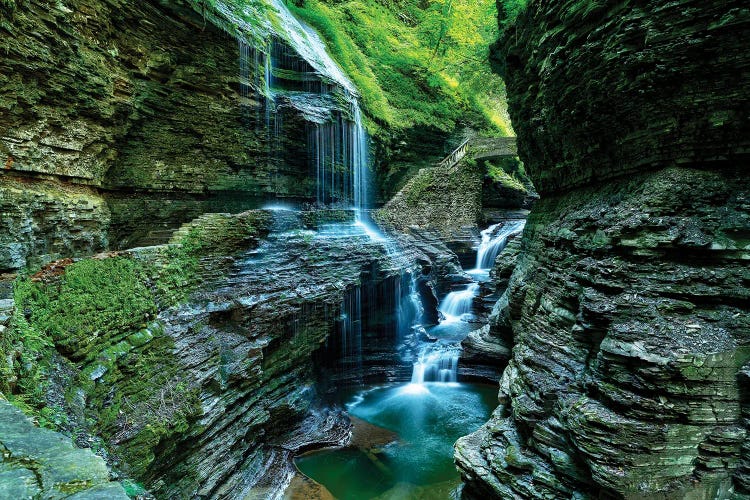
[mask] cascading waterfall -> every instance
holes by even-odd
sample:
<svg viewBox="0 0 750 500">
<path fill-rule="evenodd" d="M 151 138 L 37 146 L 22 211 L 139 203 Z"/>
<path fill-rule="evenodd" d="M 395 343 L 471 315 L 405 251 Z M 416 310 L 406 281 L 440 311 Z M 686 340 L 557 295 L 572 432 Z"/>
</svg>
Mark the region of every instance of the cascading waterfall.
<svg viewBox="0 0 750 500">
<path fill-rule="evenodd" d="M 480 289 L 480 283 L 474 282 L 467 285 L 464 289 L 450 292 L 441 302 L 438 309 L 443 318 L 439 325 L 432 329 L 432 333 L 438 337 L 439 341 L 424 344 L 418 354 L 414 363 L 411 382 L 404 391 L 412 393 L 426 392 L 425 382 L 455 382 L 457 378 L 457 367 L 461 352 L 461 348 L 456 339 L 465 336 L 468 325 L 464 319 L 472 312 L 473 302 Z M 510 236 L 517 234 L 523 230 L 526 221 L 513 221 L 502 224 L 496 224 L 481 232 L 482 241 L 477 251 L 476 268 L 468 272 L 480 281 L 482 276 L 486 276 L 499 254 L 505 247 Z"/>
<path fill-rule="evenodd" d="M 454 345 L 430 344 L 419 353 L 418 360 L 414 365 L 411 384 L 423 384 L 431 381 L 447 383 L 452 383 L 457 381 L 457 372 L 458 362 L 460 355 L 460 348 Z"/>
<path fill-rule="evenodd" d="M 445 318 L 445 322 L 453 322 L 460 321 L 462 316 L 471 312 L 473 300 L 479 289 L 479 284 L 475 283 L 471 283 L 463 290 L 450 292 L 443 300 L 440 304 L 438 310 L 442 313 Z"/>
<path fill-rule="evenodd" d="M 522 231 L 525 225 L 525 221 L 514 221 L 503 224 L 496 224 L 481 232 L 482 240 L 478 249 L 475 271 L 487 270 L 492 268 L 498 255 L 505 247 L 509 237 Z M 500 227 L 499 231 L 496 230 Z"/>
<path fill-rule="evenodd" d="M 242 106 L 250 105 L 251 89 L 255 88 L 258 104 L 257 126 L 265 126 L 269 162 L 276 166 L 283 165 L 284 144 L 295 139 L 284 137 L 284 115 L 296 114 L 304 119 L 308 166 L 311 178 L 315 181 L 313 194 L 317 205 L 353 209 L 355 213 L 355 224 L 331 224 L 320 229 L 318 235 L 325 237 L 365 237 L 382 245 L 390 256 L 403 263 L 397 243 L 385 236 L 369 219 L 367 210 L 370 206 L 369 183 L 369 138 L 365 127 L 357 89 L 329 55 L 323 42 L 315 31 L 295 17 L 281 0 L 267 0 L 273 8 L 273 29 L 259 49 L 239 40 L 240 64 L 240 94 Z M 363 318 L 375 317 L 380 311 L 363 311 L 363 304 L 374 307 L 371 290 L 365 285 L 347 291 L 340 306 L 341 314 L 339 323 L 341 367 L 355 375 L 354 379 L 362 380 L 362 352 Z M 415 318 L 421 315 L 413 279 L 407 270 L 396 285 L 392 304 L 381 304 L 379 308 L 388 307 L 395 315 L 395 337 L 398 342 L 411 331 Z"/>
<path fill-rule="evenodd" d="M 363 373 L 362 342 L 362 289 L 358 286 L 347 292 L 342 303 L 341 326 L 341 345 L 344 369 L 355 374 L 354 378 L 361 382 Z"/>
<path fill-rule="evenodd" d="M 396 303 L 398 304 L 397 313 L 397 333 L 399 342 L 403 340 L 412 330 L 418 318 L 422 317 L 423 307 L 417 289 L 416 273 L 410 272 L 402 274 L 402 277 L 395 292 Z M 402 293 L 402 288 L 405 282 L 408 289 L 406 294 Z"/>
</svg>

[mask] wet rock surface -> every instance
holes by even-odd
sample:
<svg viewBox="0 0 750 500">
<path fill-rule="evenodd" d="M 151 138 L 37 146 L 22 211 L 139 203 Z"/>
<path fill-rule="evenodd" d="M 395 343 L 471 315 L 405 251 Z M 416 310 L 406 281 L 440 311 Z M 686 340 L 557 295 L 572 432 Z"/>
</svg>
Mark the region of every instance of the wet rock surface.
<svg viewBox="0 0 750 500">
<path fill-rule="evenodd" d="M 624 498 L 740 498 L 747 494 L 747 397 L 743 386 L 750 353 L 748 242 L 750 185 L 747 180 L 748 78 L 739 76 L 749 62 L 743 41 L 750 27 L 750 13 L 737 5 L 683 1 L 663 4 L 624 2 L 593 7 L 574 1 L 543 7 L 534 0 L 495 50 L 495 58 L 504 66 L 520 154 L 542 196 L 527 223 L 515 269 L 493 315 L 490 331 L 513 351 L 500 383 L 500 405 L 484 428 L 457 442 L 455 459 L 466 483 L 466 498 L 546 498 L 600 496 Z M 495 275 L 504 281 L 508 271 L 498 268 Z"/>
<path fill-rule="evenodd" d="M 0 449 L 2 453 L 0 464 L 0 497 L 21 500 L 41 498 L 72 498 L 84 500 L 107 499 L 129 499 L 121 484 L 110 480 L 110 472 L 103 459 L 88 449 L 79 449 L 73 446 L 69 438 L 48 429 L 38 428 L 19 410 L 5 401 L 0 400 Z"/>
<path fill-rule="evenodd" d="M 27 257 L 34 266 L 61 257 L 89 255 L 106 247 L 111 211 L 115 238 L 155 225 L 159 219 L 175 219 L 166 229 L 171 229 L 196 216 L 195 210 L 207 193 L 243 193 L 246 202 L 232 211 L 258 207 L 258 198 L 273 193 L 297 198 L 309 195 L 309 185 L 298 180 L 308 175 L 306 162 L 269 156 L 268 136 L 256 122 L 263 123 L 260 101 L 240 98 L 237 42 L 185 2 L 78 0 L 51 5 L 32 0 L 0 13 L 0 124 L 0 156 L 2 196 L 17 206 L 7 211 L 0 234 L 17 246 L 13 258 L 0 260 L 1 269 L 20 269 Z M 184 203 L 182 213 L 144 204 L 136 193 L 181 193 Z M 68 191 L 84 192 L 89 204 L 72 203 Z M 287 127 L 304 135 L 304 124 L 290 118 Z M 64 217 L 71 234 L 50 230 Z M 24 196 L 4 187 L 23 180 Z M 115 191 L 116 203 L 107 208 L 106 199 Z M 214 199 L 214 209 L 228 210 L 219 200 Z M 300 145 L 287 144 L 296 157 Z M 89 234 L 96 244 L 84 241 L 82 233 Z"/>
<path fill-rule="evenodd" d="M 379 344 L 368 344 L 364 335 L 358 350 L 345 342 L 356 340 L 351 331 L 352 324 L 363 320 L 367 302 L 360 302 L 361 312 L 347 300 L 368 287 L 380 293 L 394 293 L 393 283 L 401 280 L 402 261 L 392 261 L 380 242 L 372 241 L 364 232 L 347 234 L 351 227 L 322 225 L 317 232 L 306 229 L 299 213 L 279 211 L 273 213 L 273 227 L 267 239 L 257 248 L 230 259 L 221 251 L 213 264 L 205 261 L 204 285 L 184 305 L 158 315 L 166 334 L 175 340 L 175 355 L 190 385 L 199 389 L 202 413 L 173 447 L 180 452 L 157 456 L 146 474 L 155 494 L 164 497 L 202 495 L 220 498 L 237 496 L 238 492 L 269 495 L 284 488 L 295 473 L 290 458 L 310 447 L 341 444 L 349 438 L 349 423 L 343 415 L 320 406 L 322 392 L 338 383 L 361 380 L 362 373 L 375 374 L 382 380 L 396 363 L 394 351 L 395 338 L 379 336 Z M 204 217 L 195 224 L 204 224 L 213 217 Z"/>
</svg>

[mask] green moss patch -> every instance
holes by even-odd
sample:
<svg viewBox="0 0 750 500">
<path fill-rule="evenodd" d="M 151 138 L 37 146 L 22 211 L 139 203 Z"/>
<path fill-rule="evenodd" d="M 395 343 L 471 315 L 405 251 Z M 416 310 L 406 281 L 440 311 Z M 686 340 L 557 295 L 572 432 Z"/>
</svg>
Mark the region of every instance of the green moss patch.
<svg viewBox="0 0 750 500">
<path fill-rule="evenodd" d="M 176 355 L 174 342 L 158 319 L 158 312 L 181 303 L 197 288 L 214 255 L 227 256 L 257 245 L 260 237 L 267 233 L 271 215 L 263 211 L 250 211 L 239 215 L 207 214 L 178 232 L 172 244 L 77 261 L 67 260 L 51 264 L 38 273 L 18 278 L 14 287 L 15 309 L 8 328 L 0 333 L 1 374 L 0 389 L 11 401 L 44 426 L 78 433 L 82 431 L 101 439 L 110 454 L 119 460 L 126 472 L 139 479 L 147 478 L 149 466 L 157 454 L 173 449 L 189 430 L 191 422 L 201 413 L 199 390 L 182 368 Z"/>
</svg>

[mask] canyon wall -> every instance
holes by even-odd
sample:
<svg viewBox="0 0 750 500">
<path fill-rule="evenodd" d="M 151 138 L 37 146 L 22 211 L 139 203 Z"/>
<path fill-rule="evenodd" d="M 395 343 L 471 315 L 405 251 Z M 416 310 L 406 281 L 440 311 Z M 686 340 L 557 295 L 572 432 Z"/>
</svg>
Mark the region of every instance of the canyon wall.
<svg viewBox="0 0 750 500">
<path fill-rule="evenodd" d="M 487 425 L 456 444 L 456 461 L 464 476 L 466 497 L 537 498 L 731 498 L 750 494 L 747 377 L 750 358 L 750 181 L 747 174 L 750 161 L 750 9 L 741 3 L 682 0 L 667 2 L 552 2 L 532 0 L 493 48 L 492 59 L 505 76 L 520 155 L 541 196 L 528 221 L 517 266 L 498 305 L 491 330 L 513 352 L 500 384 L 500 405 Z"/>
<path fill-rule="evenodd" d="M 58 258 L 89 255 L 102 250 L 165 242 L 179 225 L 207 212 L 238 212 L 280 199 L 296 203 L 316 200 L 316 172 L 309 136 L 316 126 L 310 119 L 334 121 L 329 108 L 342 105 L 341 100 L 313 97 L 316 85 L 326 88 L 341 84 L 305 62 L 316 57 L 309 47 L 291 47 L 271 2 L 254 3 L 240 14 L 232 2 L 173 1 L 69 0 L 51 3 L 34 0 L 8 0 L 0 5 L 0 209 L 0 273 L 39 265 Z M 393 163 L 406 162 L 414 155 L 408 144 L 418 142 L 424 147 L 426 130 L 406 129 L 374 146 Z M 270 79 L 281 89 L 274 102 L 268 98 Z M 433 139 L 435 161 L 447 133 Z M 265 53 L 273 53 L 278 64 L 271 69 L 265 66 Z"/>
<path fill-rule="evenodd" d="M 350 425 L 344 413 L 326 402 L 340 384 L 390 380 L 405 368 L 396 351 L 403 317 L 397 313 L 399 301 L 408 300 L 409 264 L 402 255 L 389 255 L 382 241 L 373 241 L 364 231 L 340 234 L 354 221 L 352 211 L 297 212 L 256 210 L 235 215 L 207 213 L 176 232 L 171 244 L 98 255 L 91 259 L 59 261 L 15 285 L 15 310 L 4 317 L 1 333 L 0 391 L 43 423 L 71 436 L 79 447 L 96 449 L 114 470 L 144 485 L 157 498 L 233 498 L 249 494 L 272 497 L 280 492 L 295 473 L 291 458 L 310 447 L 341 444 L 349 438 Z M 18 439 L 33 441 L 36 435 L 30 431 Z M 330 222 L 344 223 L 332 229 Z"/>
<path fill-rule="evenodd" d="M 235 39 L 206 20 L 186 2 L 80 0 L 52 3 L 24 0 L 0 12 L 0 154 L 3 163 L 0 205 L 5 216 L 0 229 L 0 269 L 12 270 L 58 258 L 91 253 L 108 247 L 110 228 L 118 239 L 123 225 L 130 235 L 141 226 L 173 228 L 205 210 L 173 202 L 172 198 L 191 200 L 195 206 L 231 193 L 242 193 L 244 209 L 272 193 L 293 197 L 309 196 L 309 185 L 297 181 L 308 174 L 303 156 L 301 164 L 269 156 L 266 134 L 256 120 L 262 101 L 240 99 L 238 49 Z M 157 193 L 162 203 L 147 210 L 137 200 L 145 193 Z M 117 202 L 110 206 L 106 201 L 111 192 L 118 192 Z M 296 124 L 299 136 L 304 135 L 304 125 Z"/>
</svg>

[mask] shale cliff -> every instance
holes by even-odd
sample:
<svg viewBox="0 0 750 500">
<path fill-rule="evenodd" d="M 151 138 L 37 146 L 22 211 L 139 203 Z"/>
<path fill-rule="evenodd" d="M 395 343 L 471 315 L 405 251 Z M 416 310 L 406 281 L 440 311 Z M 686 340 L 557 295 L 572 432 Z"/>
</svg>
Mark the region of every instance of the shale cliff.
<svg viewBox="0 0 750 500">
<path fill-rule="evenodd" d="M 456 444 L 456 461 L 464 476 L 467 497 L 536 498 L 729 498 L 750 495 L 750 449 L 747 374 L 750 369 L 750 180 L 750 103 L 750 9 L 741 2 L 674 1 L 670 2 L 553 2 L 532 0 L 493 48 L 493 59 L 506 78 L 511 116 L 518 135 L 519 152 L 542 199 L 533 209 L 523 236 L 521 253 L 507 291 L 497 306 L 491 330 L 513 353 L 501 381 L 500 405 L 487 425 Z"/>
<path fill-rule="evenodd" d="M 339 382 L 392 379 L 400 364 L 395 348 L 400 334 L 397 304 L 408 292 L 408 264 L 401 257 L 388 255 L 381 241 L 373 241 L 364 231 L 342 232 L 353 223 L 353 212 L 249 211 L 238 215 L 207 214 L 184 226 L 169 245 L 146 247 L 88 259 L 59 261 L 15 285 L 15 310 L 2 321 L 0 391 L 45 423 L 73 437 L 79 446 L 96 448 L 114 469 L 141 483 L 158 498 L 235 498 L 249 493 L 276 496 L 295 472 L 290 457 L 309 446 L 342 443 L 349 438 L 349 424 L 343 413 L 325 405 L 325 392 Z M 26 440 L 37 439 L 27 428 Z"/>
<path fill-rule="evenodd" d="M 316 152 L 310 138 L 318 124 L 330 124 L 349 112 L 345 100 L 319 95 L 319 86 L 340 97 L 332 88 L 342 83 L 320 69 L 333 61 L 315 66 L 313 48 L 292 46 L 310 41 L 285 31 L 282 2 L 205 2 L 201 0 L 68 0 L 50 3 L 36 0 L 6 0 L 0 3 L 0 213 L 0 273 L 36 266 L 59 258 L 88 255 L 107 249 L 164 243 L 173 229 L 205 212 L 236 212 L 261 206 L 270 199 L 304 202 L 316 201 Z M 429 144 L 424 126 L 400 130 L 396 136 L 383 138 L 374 148 L 388 151 L 388 161 L 398 164 L 411 160 L 416 141 L 436 161 L 449 130 Z"/>
</svg>

